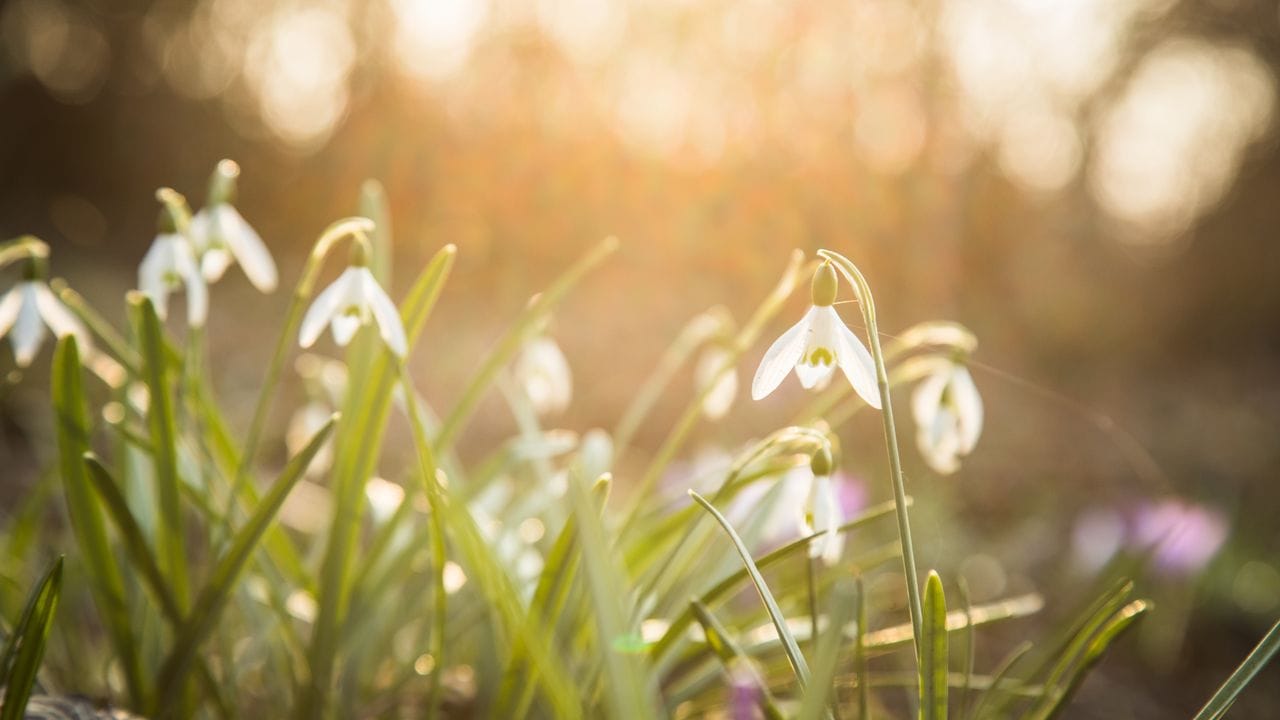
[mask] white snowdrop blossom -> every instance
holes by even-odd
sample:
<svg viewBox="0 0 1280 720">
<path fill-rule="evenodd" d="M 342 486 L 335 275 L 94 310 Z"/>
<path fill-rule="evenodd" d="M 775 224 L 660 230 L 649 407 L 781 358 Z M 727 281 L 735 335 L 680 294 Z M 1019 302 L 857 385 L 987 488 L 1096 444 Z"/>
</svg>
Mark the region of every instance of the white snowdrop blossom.
<svg viewBox="0 0 1280 720">
<path fill-rule="evenodd" d="M 535 412 L 540 416 L 560 412 L 568 407 L 572 396 L 572 379 L 568 361 L 554 340 L 546 336 L 541 336 L 526 345 L 514 367 L 514 375 L 530 400 Z"/>
<path fill-rule="evenodd" d="M 340 346 L 347 345 L 361 325 L 375 323 L 386 346 L 401 359 L 407 355 L 407 340 L 399 311 L 365 265 L 352 265 L 316 297 L 302 321 L 299 339 L 301 347 L 308 348 L 316 342 L 326 325 L 330 326 L 334 340 Z"/>
<path fill-rule="evenodd" d="M 912 396 L 912 409 L 917 428 L 917 445 L 927 464 L 939 474 L 950 474 L 959 469 L 960 459 L 971 453 L 982 431 L 984 411 L 982 400 L 967 368 L 957 361 L 940 362 L 937 369 L 918 384 Z"/>
<path fill-rule="evenodd" d="M 827 474 L 813 474 L 800 523 L 801 532 L 807 535 L 819 532 L 825 533 L 809 544 L 809 556 L 815 558 L 821 558 L 827 566 L 834 565 L 839 559 L 843 550 L 844 538 L 837 530 L 843 522 L 841 507 L 837 499 L 834 485 L 831 475 Z"/>
<path fill-rule="evenodd" d="M 223 202 L 202 209 L 190 220 L 189 233 L 200 260 L 200 266 L 204 279 L 210 283 L 218 281 L 233 262 L 238 262 L 250 282 L 261 292 L 270 293 L 276 289 L 278 281 L 277 269 L 272 257 L 259 235 L 230 203 Z"/>
<path fill-rule="evenodd" d="M 176 232 L 162 232 L 156 238 L 139 266 L 139 289 L 150 298 L 160 318 L 167 317 L 168 294 L 184 286 L 187 297 L 188 323 L 194 327 L 204 326 L 208 311 L 207 285 L 199 270 L 193 247 L 186 237 Z"/>
<path fill-rule="evenodd" d="M 57 298 L 43 280 L 24 280 L 8 291 L 0 301 L 0 336 L 10 335 L 16 363 L 21 367 L 27 367 L 38 352 L 48 329 L 57 337 L 68 335 L 75 336 L 83 354 L 91 350 L 90 337 L 85 327 Z"/>
<path fill-rule="evenodd" d="M 695 371 L 696 381 L 699 392 L 707 392 L 702 404 L 702 413 L 709 419 L 714 420 L 724 417 L 731 408 L 738 392 L 738 375 L 735 367 L 730 367 L 722 374 L 718 374 L 730 358 L 729 352 L 718 344 L 707 348 L 701 355 Z"/>
<path fill-rule="evenodd" d="M 830 379 L 836 368 L 840 368 L 857 393 L 871 407 L 879 409 L 881 404 L 872 357 L 864 345 L 843 322 L 834 308 L 837 281 L 834 269 L 825 262 L 814 275 L 812 295 L 813 305 L 801 320 L 780 336 L 766 352 L 752 382 L 752 396 L 754 400 L 762 399 L 774 391 L 793 367 L 803 388 L 814 389 Z"/>
</svg>

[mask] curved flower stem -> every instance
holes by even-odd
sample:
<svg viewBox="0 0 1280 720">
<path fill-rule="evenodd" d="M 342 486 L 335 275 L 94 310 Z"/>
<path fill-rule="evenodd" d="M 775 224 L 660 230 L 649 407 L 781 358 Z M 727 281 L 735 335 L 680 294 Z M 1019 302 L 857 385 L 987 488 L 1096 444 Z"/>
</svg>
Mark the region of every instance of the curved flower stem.
<svg viewBox="0 0 1280 720">
<path fill-rule="evenodd" d="M 301 278 L 296 287 L 261 388 L 223 515 L 224 535 L 230 537 L 229 530 L 237 499 L 242 493 L 258 448 L 262 431 L 283 366 L 314 288 L 324 261 L 331 249 L 344 237 L 352 236 L 354 241 L 365 245 L 369 244 L 364 234 L 373 230 L 373 221 L 359 217 L 349 217 L 333 223 L 321 234 L 309 256 Z"/>
<path fill-rule="evenodd" d="M 922 627 L 922 609 L 914 551 L 908 516 L 904 481 L 894 421 L 889 382 L 879 335 L 873 297 L 867 282 L 856 266 L 841 254 L 823 249 L 817 252 L 819 256 L 832 262 L 853 285 L 857 293 L 866 326 L 881 399 L 883 423 L 894 491 L 896 513 L 903 553 L 902 553 L 917 660 L 919 656 Z"/>
</svg>

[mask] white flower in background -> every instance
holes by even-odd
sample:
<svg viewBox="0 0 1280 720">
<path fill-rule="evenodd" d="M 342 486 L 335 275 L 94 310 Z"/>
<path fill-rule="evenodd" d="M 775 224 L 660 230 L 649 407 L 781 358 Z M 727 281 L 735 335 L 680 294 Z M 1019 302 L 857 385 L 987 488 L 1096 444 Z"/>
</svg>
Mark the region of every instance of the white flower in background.
<svg viewBox="0 0 1280 720">
<path fill-rule="evenodd" d="M 203 277 L 210 283 L 218 281 L 233 262 L 238 262 L 251 283 L 260 291 L 266 293 L 274 291 L 278 281 L 277 270 L 273 259 L 259 235 L 231 204 L 225 202 L 201 209 L 191 220 L 189 232 L 200 258 L 200 265 Z"/>
<path fill-rule="evenodd" d="M 542 415 L 560 412 L 568 407 L 572 396 L 572 380 L 569 365 L 561 349 L 550 337 L 540 336 L 527 344 L 514 365 L 514 375 L 528 397 L 536 413 Z"/>
<path fill-rule="evenodd" d="M 361 325 L 375 323 L 384 342 L 391 351 L 401 358 L 407 356 L 407 342 L 401 318 L 397 309 L 365 265 L 352 265 L 316 297 L 306 314 L 301 325 L 299 340 L 301 347 L 307 348 L 313 345 L 326 326 L 330 325 L 334 341 L 341 346 L 347 345 Z"/>
<path fill-rule="evenodd" d="M 873 408 L 879 409 L 881 405 L 873 360 L 865 346 L 842 321 L 833 306 L 836 297 L 837 281 L 834 268 L 825 262 L 815 273 L 812 286 L 813 305 L 801 320 L 780 336 L 766 352 L 753 379 L 752 396 L 757 401 L 772 393 L 793 367 L 803 387 L 812 389 L 829 379 L 838 366 L 859 396 Z"/>
<path fill-rule="evenodd" d="M 210 283 L 216 282 L 233 262 L 238 262 L 251 283 L 261 292 L 270 293 L 277 287 L 278 278 L 275 263 L 259 235 L 231 204 L 236 193 L 240 167 L 233 161 L 225 159 L 218 163 L 211 179 L 208 205 L 191 219 L 188 231 L 198 257 L 203 277 Z"/>
<path fill-rule="evenodd" d="M 700 393 L 710 388 L 702 404 L 702 413 L 709 419 L 715 420 L 724 417 L 731 408 L 737 394 L 738 386 L 737 368 L 730 366 L 717 380 L 717 375 L 730 359 L 730 353 L 721 345 L 713 345 L 706 348 L 701 355 L 695 371 L 696 384 Z"/>
<path fill-rule="evenodd" d="M 943 361 L 938 364 L 938 368 L 917 385 L 912 398 L 912 409 L 917 428 L 917 445 L 927 464 L 939 474 L 952 474 L 959 468 L 960 460 L 972 451 L 982 431 L 984 412 L 982 400 L 967 368 L 959 362 Z"/>
<path fill-rule="evenodd" d="M 285 440 L 290 457 L 296 456 L 306 446 L 319 430 L 325 426 L 333 416 L 333 409 L 322 402 L 313 400 L 300 407 L 292 416 L 286 429 Z M 332 440 L 330 439 L 318 450 L 305 470 L 307 476 L 321 475 L 328 470 L 332 464 L 333 457 Z"/>
<path fill-rule="evenodd" d="M 83 356 L 88 357 L 91 350 L 91 340 L 86 328 L 58 299 L 43 280 L 27 279 L 13 287 L 0 301 L 0 337 L 9 334 L 16 362 L 19 367 L 27 367 L 38 352 L 48 329 L 57 337 L 68 335 L 75 336 Z"/>
<path fill-rule="evenodd" d="M 834 465 L 830 451 L 824 448 L 813 454 L 810 465 L 811 482 L 800 520 L 800 529 L 803 534 L 824 533 L 809 544 L 809 554 L 811 558 L 821 558 L 827 566 L 834 565 L 839 559 L 843 550 L 844 538 L 837 530 L 843 522 L 843 512 L 837 497 L 832 476 Z"/>
<path fill-rule="evenodd" d="M 207 317 L 208 307 L 207 287 L 203 277 L 199 271 L 194 251 L 189 240 L 179 232 L 162 232 L 155 239 L 139 267 L 139 289 L 150 298 L 160 318 L 164 319 L 167 315 L 168 294 L 185 286 L 187 297 L 188 323 L 194 327 L 202 327 Z"/>
</svg>

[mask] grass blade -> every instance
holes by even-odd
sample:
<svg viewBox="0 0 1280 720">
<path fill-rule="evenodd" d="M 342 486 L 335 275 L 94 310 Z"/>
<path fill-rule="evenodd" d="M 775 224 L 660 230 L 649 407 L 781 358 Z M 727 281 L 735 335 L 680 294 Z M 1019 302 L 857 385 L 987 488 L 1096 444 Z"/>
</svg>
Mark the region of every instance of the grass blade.
<svg viewBox="0 0 1280 720">
<path fill-rule="evenodd" d="M 616 250 L 619 244 L 617 238 L 609 237 L 597 244 L 531 302 L 491 352 L 464 391 L 456 406 L 444 420 L 434 443 L 437 452 L 447 449 L 468 421 L 482 397 L 500 371 L 538 328 L 542 321 L 584 275 Z"/>
<path fill-rule="evenodd" d="M 923 608 L 920 668 L 920 695 L 921 717 L 925 720 L 945 720 L 947 714 L 949 657 L 948 652 L 947 614 L 942 583 L 938 573 L 931 571 L 926 582 Z"/>
<path fill-rule="evenodd" d="M 348 571 L 352 563 L 363 504 L 363 484 L 373 473 L 389 414 L 399 360 L 380 347 L 372 358 L 361 352 L 352 362 L 350 376 L 362 378 L 360 383 L 350 383 L 343 411 L 344 420 L 335 438 L 333 480 L 334 514 L 322 564 L 317 596 L 318 612 L 309 650 L 310 678 L 301 689 L 295 716 L 302 720 L 315 717 L 327 698 L 342 628 L 350 598 Z M 423 270 L 400 308 L 409 346 L 412 350 L 452 268 L 457 247 L 448 245 L 438 251 Z"/>
<path fill-rule="evenodd" d="M 201 645 L 215 626 L 223 608 L 235 587 L 236 581 L 269 525 L 273 522 L 285 499 L 306 470 L 311 461 L 327 440 L 337 420 L 337 414 L 315 433 L 306 446 L 289 461 L 279 477 L 264 496 L 252 516 L 234 536 L 228 550 L 215 567 L 206 586 L 200 594 L 189 617 L 176 632 L 173 649 L 161 668 L 158 685 L 160 696 L 156 706 L 162 710 L 170 707 L 181 687 L 186 674 Z"/>
<path fill-rule="evenodd" d="M 859 602 L 856 590 L 837 584 L 825 634 L 818 639 L 812 681 L 805 693 L 798 716 L 799 720 L 816 720 L 821 716 L 831 717 L 827 709 L 829 703 L 838 707 L 839 701 L 834 685 L 840 652 L 844 639 L 842 628 L 848 623 L 856 620 L 856 606 Z"/>
<path fill-rule="evenodd" d="M 63 559 L 60 555 L 54 562 L 29 597 L 26 609 L 8 642 L 0 665 L 4 670 L 3 680 L 5 685 L 3 705 L 0 709 L 0 720 L 18 720 L 24 717 L 26 705 L 32 691 L 51 629 L 61 590 Z"/>
<path fill-rule="evenodd" d="M 997 667 L 996 671 L 992 674 L 990 683 L 974 705 L 972 712 L 972 717 L 980 719 L 984 717 L 982 711 L 986 703 L 1001 690 L 1002 684 L 1013 668 L 1032 648 L 1033 644 L 1029 641 L 1024 641 L 1008 654 Z M 966 684 L 972 684 L 973 679 L 969 678 Z"/>
<path fill-rule="evenodd" d="M 149 392 L 148 420 L 160 511 L 157 544 L 160 549 L 162 567 L 171 584 L 175 600 L 182 611 L 190 605 L 186 555 L 176 451 L 176 434 L 166 361 L 165 342 L 159 319 L 151 300 L 140 293 L 130 293 L 129 302 L 138 326 L 143 360 L 143 378 Z"/>
<path fill-rule="evenodd" d="M 710 503 L 694 491 L 690 490 L 689 495 L 710 514 L 719 523 L 735 546 L 768 612 L 784 648 L 792 668 L 802 689 L 808 686 L 810 673 L 808 666 L 786 621 L 772 594 L 759 571 L 749 551 L 726 518 Z"/>
<path fill-rule="evenodd" d="M 707 606 L 695 599 L 690 602 L 690 611 L 702 628 L 708 644 L 719 659 L 730 677 L 740 681 L 743 676 L 753 684 L 760 697 L 760 708 L 767 720 L 781 720 L 785 717 L 778 708 L 766 681 L 753 661 L 733 639 Z"/>
<path fill-rule="evenodd" d="M 134 570 L 140 577 L 167 621 L 176 632 L 184 619 L 141 529 L 132 515 L 125 498 L 111 474 L 96 456 L 87 452 L 83 458 L 87 478 L 103 504 L 125 544 L 125 549 Z M 198 659 L 199 667 L 199 676 L 203 689 L 220 717 L 226 718 L 232 716 L 219 685 L 202 658 Z"/>
<path fill-rule="evenodd" d="M 1272 659 L 1280 648 L 1280 622 L 1277 622 L 1197 714 L 1193 720 L 1214 720 L 1223 716 L 1243 690 Z"/>
<path fill-rule="evenodd" d="M 136 707 L 145 707 L 147 696 L 140 661 L 125 599 L 123 579 L 107 538 L 101 511 L 94 499 L 81 458 L 89 448 L 90 427 L 83 387 L 79 350 L 74 335 L 66 335 L 59 340 L 54 351 L 51 396 L 54 411 L 61 477 L 72 529 L 90 577 L 93 595 L 123 670 L 131 702 Z"/>
<path fill-rule="evenodd" d="M 1067 678 L 1065 685 L 1060 691 L 1050 686 L 1045 689 L 1046 697 L 1051 701 L 1040 713 L 1034 714 L 1033 718 L 1048 720 L 1058 715 L 1065 707 L 1087 674 L 1099 661 L 1113 642 L 1132 627 L 1135 622 L 1146 614 L 1152 608 L 1151 603 L 1145 600 L 1137 600 L 1127 605 L 1109 619 L 1089 642 L 1072 672 Z"/>
</svg>

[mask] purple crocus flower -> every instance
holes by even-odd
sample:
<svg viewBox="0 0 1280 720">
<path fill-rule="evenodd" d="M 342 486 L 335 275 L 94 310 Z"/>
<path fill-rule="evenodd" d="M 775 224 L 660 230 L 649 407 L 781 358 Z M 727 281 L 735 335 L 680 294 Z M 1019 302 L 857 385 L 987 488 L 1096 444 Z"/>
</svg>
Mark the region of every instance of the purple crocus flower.
<svg viewBox="0 0 1280 720">
<path fill-rule="evenodd" d="M 1137 548 L 1150 551 L 1155 568 L 1169 574 L 1188 575 L 1202 570 L 1221 548 L 1227 537 L 1229 528 L 1227 520 L 1221 511 L 1173 498 L 1147 503 L 1138 508 L 1133 517 L 1131 544 Z"/>
</svg>

